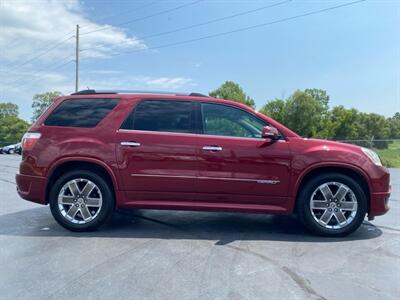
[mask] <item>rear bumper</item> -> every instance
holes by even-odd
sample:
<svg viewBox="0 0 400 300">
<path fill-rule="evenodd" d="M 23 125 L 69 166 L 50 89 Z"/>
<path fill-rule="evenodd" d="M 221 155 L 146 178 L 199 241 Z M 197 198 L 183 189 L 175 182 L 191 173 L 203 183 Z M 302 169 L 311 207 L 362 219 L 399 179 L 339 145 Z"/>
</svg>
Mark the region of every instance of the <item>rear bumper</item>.
<svg viewBox="0 0 400 300">
<path fill-rule="evenodd" d="M 45 194 L 46 178 L 42 177 L 26 175 L 18 174 L 16 176 L 17 191 L 21 198 L 30 201 L 41 204 L 45 204 Z"/>
</svg>

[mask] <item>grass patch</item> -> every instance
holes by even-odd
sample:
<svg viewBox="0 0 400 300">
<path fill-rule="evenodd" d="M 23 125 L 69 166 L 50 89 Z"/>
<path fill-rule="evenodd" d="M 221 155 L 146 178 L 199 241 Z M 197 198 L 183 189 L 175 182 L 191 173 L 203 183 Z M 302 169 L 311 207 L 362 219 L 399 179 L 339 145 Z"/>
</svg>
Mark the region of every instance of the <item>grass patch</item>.
<svg viewBox="0 0 400 300">
<path fill-rule="evenodd" d="M 400 140 L 398 140 L 391 143 L 390 142 L 388 149 L 378 150 L 377 151 L 381 159 L 383 164 L 387 167 L 400 168 Z"/>
</svg>

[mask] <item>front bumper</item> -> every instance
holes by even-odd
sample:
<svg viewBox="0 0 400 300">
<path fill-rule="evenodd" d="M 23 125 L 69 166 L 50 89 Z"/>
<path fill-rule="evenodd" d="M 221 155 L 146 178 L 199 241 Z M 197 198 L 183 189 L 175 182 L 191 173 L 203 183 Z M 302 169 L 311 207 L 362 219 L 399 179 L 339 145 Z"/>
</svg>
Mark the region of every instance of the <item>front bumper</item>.
<svg viewBox="0 0 400 300">
<path fill-rule="evenodd" d="M 17 174 L 16 177 L 17 191 L 21 198 L 30 201 L 41 204 L 45 204 L 45 194 L 46 178 L 37 176 L 33 176 L 20 174 Z"/>
<path fill-rule="evenodd" d="M 370 179 L 370 198 L 369 204 L 368 217 L 372 219 L 376 216 L 382 215 L 388 212 L 389 208 L 388 204 L 391 191 L 390 178 L 390 174 L 389 170 L 385 167 L 373 165 L 370 165 L 368 172 Z"/>
<path fill-rule="evenodd" d="M 371 218 L 385 214 L 390 209 L 388 203 L 389 203 L 390 193 L 391 195 L 390 190 L 388 192 L 384 192 L 372 193 L 371 195 L 369 211 L 368 216 Z"/>
</svg>

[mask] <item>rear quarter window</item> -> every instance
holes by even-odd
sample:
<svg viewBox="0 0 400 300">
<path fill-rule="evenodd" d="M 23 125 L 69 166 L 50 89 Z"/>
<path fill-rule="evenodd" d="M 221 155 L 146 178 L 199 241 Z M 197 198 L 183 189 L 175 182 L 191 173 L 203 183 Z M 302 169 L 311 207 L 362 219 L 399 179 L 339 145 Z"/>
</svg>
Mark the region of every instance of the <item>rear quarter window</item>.
<svg viewBox="0 0 400 300">
<path fill-rule="evenodd" d="M 122 125 L 121 129 L 139 130 L 146 131 L 170 132 L 181 133 L 193 133 L 194 131 L 193 125 L 194 117 L 194 110 L 192 101 L 170 100 L 144 100 L 137 105 L 134 110 Z"/>
<path fill-rule="evenodd" d="M 48 117 L 43 124 L 50 126 L 79 127 L 84 127 L 88 128 L 95 127 L 100 121 L 104 119 L 109 112 L 117 105 L 118 101 L 117 99 L 70 99 L 62 102 Z"/>
</svg>

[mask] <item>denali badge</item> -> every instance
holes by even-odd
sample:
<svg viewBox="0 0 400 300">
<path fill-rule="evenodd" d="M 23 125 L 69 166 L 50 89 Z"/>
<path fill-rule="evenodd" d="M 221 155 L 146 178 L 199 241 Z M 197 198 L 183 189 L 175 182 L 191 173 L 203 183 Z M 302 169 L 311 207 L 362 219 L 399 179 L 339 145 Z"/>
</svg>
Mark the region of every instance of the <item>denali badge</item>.
<svg viewBox="0 0 400 300">
<path fill-rule="evenodd" d="M 281 182 L 278 180 L 257 180 L 257 183 L 264 184 L 277 184 Z"/>
</svg>

